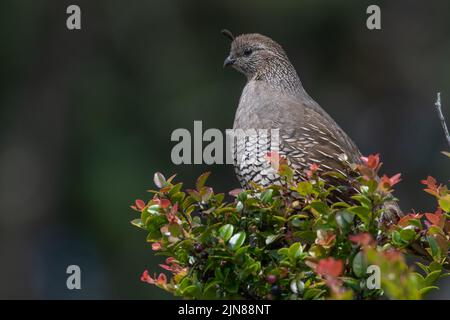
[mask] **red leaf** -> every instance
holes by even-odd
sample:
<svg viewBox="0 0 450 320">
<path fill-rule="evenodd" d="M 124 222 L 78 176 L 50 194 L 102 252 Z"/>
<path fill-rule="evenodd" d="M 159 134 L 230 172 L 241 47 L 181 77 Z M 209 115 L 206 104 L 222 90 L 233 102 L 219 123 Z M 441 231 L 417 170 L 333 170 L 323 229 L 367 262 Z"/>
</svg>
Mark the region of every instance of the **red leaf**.
<svg viewBox="0 0 450 320">
<path fill-rule="evenodd" d="M 143 210 L 144 209 L 146 205 L 144 201 L 139 199 L 138 198 L 135 202 L 136 206 L 139 210 Z"/>
<path fill-rule="evenodd" d="M 156 284 L 155 279 L 154 279 L 149 275 L 148 270 L 145 270 L 141 276 L 141 281 L 151 284 Z"/>
<path fill-rule="evenodd" d="M 178 202 L 174 204 L 172 208 L 171 213 L 175 215 L 178 211 L 178 210 L 179 207 Z"/>
<path fill-rule="evenodd" d="M 320 260 L 316 268 L 316 273 L 322 276 L 335 278 L 340 276 L 342 274 L 344 265 L 342 260 L 337 260 L 331 257 L 329 258 Z"/>
<path fill-rule="evenodd" d="M 367 167 L 373 170 L 377 170 L 381 166 L 379 154 L 372 154 L 374 155 L 370 155 L 367 157 L 361 157 L 362 160 Z"/>
<path fill-rule="evenodd" d="M 435 213 L 425 213 L 425 215 L 428 221 L 433 225 L 443 228 L 445 221 L 445 216 L 441 213 L 437 212 Z"/>
<path fill-rule="evenodd" d="M 154 242 L 156 243 L 152 243 L 152 250 L 157 251 L 161 249 L 162 247 L 161 243 L 159 242 Z"/>
<path fill-rule="evenodd" d="M 350 241 L 351 241 L 360 245 L 361 246 L 366 246 L 370 245 L 373 241 L 373 237 L 368 233 L 359 233 L 361 234 L 354 235 L 350 235 L 349 237 Z"/>
<path fill-rule="evenodd" d="M 161 273 L 160 274 L 157 279 L 156 282 L 159 285 L 166 285 L 167 283 L 167 278 L 165 274 Z"/>
<path fill-rule="evenodd" d="M 401 251 L 400 253 L 399 251 L 392 249 L 389 250 L 384 252 L 383 254 L 385 258 L 391 261 L 397 261 L 401 259 L 402 259 L 403 255 L 402 257 Z"/>
<path fill-rule="evenodd" d="M 234 196 L 232 197 L 237 197 L 242 191 L 243 193 L 243 189 L 239 188 L 235 189 L 234 189 L 230 191 L 229 190 L 229 195 Z"/>
<path fill-rule="evenodd" d="M 378 186 L 380 190 L 387 192 L 391 190 L 393 186 L 400 182 L 401 180 L 401 174 L 399 173 L 389 178 L 388 176 L 384 175 L 381 179 Z"/>
<path fill-rule="evenodd" d="M 433 191 L 437 191 L 438 185 L 437 187 L 437 182 L 435 178 L 431 176 L 428 176 L 427 179 L 421 181 L 421 183 L 427 186 L 428 188 L 429 189 Z"/>
<path fill-rule="evenodd" d="M 171 204 L 171 202 L 169 200 L 165 199 L 161 199 L 155 198 L 157 199 L 153 199 L 153 201 L 154 203 L 159 205 L 162 209 L 168 208 Z"/>
<path fill-rule="evenodd" d="M 272 168 L 278 171 L 281 165 L 286 164 L 287 164 L 287 158 L 275 151 L 271 151 L 273 152 L 267 152 L 266 156 L 265 157 L 266 159 L 270 164 Z"/>
<path fill-rule="evenodd" d="M 160 267 L 168 271 L 172 271 L 172 268 L 170 266 L 163 264 L 159 264 Z"/>
<path fill-rule="evenodd" d="M 397 224 L 402 227 L 404 227 L 408 226 L 409 222 L 409 220 L 416 219 L 421 219 L 423 215 L 424 214 L 418 214 L 412 213 L 403 217 L 399 220 Z"/>
<path fill-rule="evenodd" d="M 319 165 L 315 163 L 314 163 L 310 165 L 309 170 L 306 170 L 307 177 L 310 178 L 319 170 Z"/>
</svg>

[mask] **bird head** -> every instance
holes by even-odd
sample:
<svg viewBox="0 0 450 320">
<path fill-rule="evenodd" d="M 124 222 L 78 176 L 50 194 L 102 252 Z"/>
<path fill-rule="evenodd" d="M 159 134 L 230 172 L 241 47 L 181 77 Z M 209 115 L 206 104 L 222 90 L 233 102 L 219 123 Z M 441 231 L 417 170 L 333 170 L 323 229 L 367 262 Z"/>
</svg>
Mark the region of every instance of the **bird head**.
<svg viewBox="0 0 450 320">
<path fill-rule="evenodd" d="M 259 72 L 284 61 L 288 61 L 286 54 L 280 45 L 268 37 L 257 33 L 249 34 L 244 34 L 234 37 L 228 30 L 224 30 L 221 32 L 232 41 L 230 52 L 223 65 L 225 67 L 230 66 L 242 73 L 249 79 L 253 78 Z"/>
</svg>

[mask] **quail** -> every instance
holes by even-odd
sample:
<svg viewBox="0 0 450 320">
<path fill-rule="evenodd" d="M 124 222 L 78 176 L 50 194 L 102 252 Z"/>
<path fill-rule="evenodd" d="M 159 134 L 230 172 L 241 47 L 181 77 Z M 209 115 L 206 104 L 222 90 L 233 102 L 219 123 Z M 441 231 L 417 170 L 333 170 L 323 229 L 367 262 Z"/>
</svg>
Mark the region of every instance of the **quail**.
<svg viewBox="0 0 450 320">
<path fill-rule="evenodd" d="M 333 119 L 306 92 L 294 67 L 282 47 L 269 37 L 257 33 L 245 34 L 235 37 L 225 29 L 222 33 L 232 40 L 230 52 L 224 63 L 224 67 L 232 67 L 246 76 L 247 81 L 240 98 L 233 125 L 234 132 L 244 132 L 244 139 L 237 137 L 234 148 L 235 169 L 238 180 L 244 188 L 251 188 L 251 182 L 264 186 L 280 183 L 280 177 L 266 158 L 268 147 L 286 158 L 295 173 L 295 180 L 305 180 L 305 171 L 313 164 L 319 165 L 320 170 L 338 172 L 345 176 L 351 173 L 349 163 L 361 163 L 361 154 L 355 144 Z M 395 214 L 399 216 L 400 212 L 397 205 L 389 205 L 394 207 Z M 277 132 L 276 143 L 273 143 L 273 130 Z"/>
</svg>

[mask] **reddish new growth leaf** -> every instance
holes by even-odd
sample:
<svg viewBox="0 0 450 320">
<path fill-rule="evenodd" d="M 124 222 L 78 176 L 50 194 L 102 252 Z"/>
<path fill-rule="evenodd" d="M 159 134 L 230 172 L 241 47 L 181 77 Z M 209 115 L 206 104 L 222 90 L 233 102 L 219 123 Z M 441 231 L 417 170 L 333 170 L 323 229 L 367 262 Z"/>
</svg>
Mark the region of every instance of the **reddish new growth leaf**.
<svg viewBox="0 0 450 320">
<path fill-rule="evenodd" d="M 384 252 L 383 251 L 383 256 L 388 260 L 392 262 L 393 262 L 404 259 L 403 258 L 403 256 L 401 252 L 393 249 L 391 249 Z"/>
<path fill-rule="evenodd" d="M 378 153 L 373 155 L 369 155 L 368 157 L 361 157 L 363 164 L 356 167 L 357 169 L 365 179 L 369 180 L 375 178 L 377 175 L 377 173 L 382 164 L 380 161 L 380 157 Z"/>
<path fill-rule="evenodd" d="M 152 250 L 157 251 L 161 249 L 162 247 L 161 243 L 159 242 L 154 242 L 156 243 L 152 243 Z"/>
<path fill-rule="evenodd" d="M 425 213 L 426 218 L 431 224 L 432 225 L 442 228 L 444 227 L 446 218 L 445 215 L 443 215 L 441 210 L 437 210 L 434 214 L 432 213 Z"/>
<path fill-rule="evenodd" d="M 334 244 L 336 240 L 336 235 L 331 231 L 321 229 L 317 231 L 317 237 L 315 241 L 315 243 L 321 246 L 326 249 L 327 249 L 331 248 Z"/>
<path fill-rule="evenodd" d="M 363 247 L 366 247 L 372 244 L 373 242 L 373 237 L 368 233 L 362 233 L 355 235 L 351 235 L 349 236 L 349 240 Z"/>
<path fill-rule="evenodd" d="M 149 275 L 148 270 L 145 270 L 141 276 L 141 281 L 146 282 L 152 284 L 154 283 L 154 279 Z"/>
<path fill-rule="evenodd" d="M 401 174 L 399 173 L 389 178 L 388 176 L 384 175 L 381 179 L 378 185 L 379 190 L 381 191 L 388 192 L 392 191 L 392 187 L 401 181 Z"/>
<path fill-rule="evenodd" d="M 331 257 L 328 258 L 320 260 L 316 268 L 315 272 L 320 275 L 324 277 L 329 277 L 336 278 L 340 276 L 342 274 L 344 265 L 342 260 L 337 260 Z"/>
<path fill-rule="evenodd" d="M 310 165 L 309 170 L 306 170 L 307 177 L 310 178 L 319 170 L 319 165 L 315 163 L 314 163 Z"/>
<path fill-rule="evenodd" d="M 168 208 L 171 204 L 171 202 L 169 200 L 165 199 L 154 198 L 153 201 L 156 204 L 163 209 Z"/>
<path fill-rule="evenodd" d="M 374 170 L 378 170 L 381 165 L 380 161 L 380 157 L 379 154 L 373 154 L 375 155 L 370 155 L 367 157 L 361 157 L 362 160 L 366 166 L 370 169 Z"/>
<path fill-rule="evenodd" d="M 177 224 L 181 222 L 179 218 L 178 218 L 176 214 L 178 211 L 178 203 L 176 203 L 172 208 L 166 215 L 166 216 L 168 220 L 169 224 Z"/>
<path fill-rule="evenodd" d="M 135 205 L 129 206 L 134 210 L 140 212 L 144 209 L 146 205 L 144 201 L 139 199 L 135 200 Z"/>
<path fill-rule="evenodd" d="M 142 275 L 141 277 L 141 281 L 151 284 L 154 284 L 160 286 L 165 286 L 167 283 L 167 278 L 165 274 L 161 273 L 160 274 L 157 278 L 156 275 L 156 273 L 153 278 L 149 275 L 148 270 L 145 270 Z"/>
<path fill-rule="evenodd" d="M 187 272 L 187 268 L 183 268 L 177 263 L 175 258 L 171 257 L 170 257 L 165 260 L 166 264 L 160 264 L 159 266 L 164 269 L 171 272 L 176 275 L 176 274 L 185 273 Z"/>
<path fill-rule="evenodd" d="M 237 197 L 240 193 L 244 191 L 244 189 L 240 188 L 236 188 L 238 189 L 234 189 L 230 191 L 229 190 L 229 195 L 234 196 L 232 197 Z"/>
<path fill-rule="evenodd" d="M 287 159 L 283 156 L 278 153 L 279 152 L 273 151 L 272 152 L 268 152 L 265 157 L 268 162 L 270 163 L 272 168 L 278 171 L 281 165 L 286 164 L 287 164 Z"/>
<path fill-rule="evenodd" d="M 413 219 L 421 219 L 423 216 L 423 214 L 409 213 L 411 214 L 406 215 L 399 220 L 397 224 L 402 227 L 405 227 L 409 225 L 409 221 Z"/>
<path fill-rule="evenodd" d="M 424 191 L 434 196 L 438 197 L 439 195 L 439 187 L 440 189 L 441 185 L 438 186 L 435 178 L 431 176 L 428 176 L 427 179 L 421 181 L 421 183 L 427 186 L 428 187 L 424 189 Z"/>
</svg>

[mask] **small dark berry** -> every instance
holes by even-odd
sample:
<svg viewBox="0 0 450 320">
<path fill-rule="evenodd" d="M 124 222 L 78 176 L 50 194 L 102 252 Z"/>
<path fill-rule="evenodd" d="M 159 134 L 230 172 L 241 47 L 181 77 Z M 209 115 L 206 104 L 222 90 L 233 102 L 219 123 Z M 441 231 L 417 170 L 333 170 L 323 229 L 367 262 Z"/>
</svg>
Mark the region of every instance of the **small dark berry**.
<svg viewBox="0 0 450 320">
<path fill-rule="evenodd" d="M 205 248 L 204 247 L 202 244 L 196 244 L 194 247 L 195 251 L 198 253 L 202 252 Z"/>
<path fill-rule="evenodd" d="M 281 295 L 281 290 L 280 286 L 276 285 L 273 285 L 270 290 L 270 292 L 272 295 L 277 297 Z"/>
<path fill-rule="evenodd" d="M 200 254 L 200 258 L 203 259 L 207 259 L 208 257 L 208 253 L 206 251 L 202 251 Z"/>
<path fill-rule="evenodd" d="M 274 275 L 268 275 L 266 278 L 266 279 L 269 284 L 273 284 L 276 283 L 277 279 L 278 278 Z"/>
</svg>

